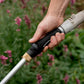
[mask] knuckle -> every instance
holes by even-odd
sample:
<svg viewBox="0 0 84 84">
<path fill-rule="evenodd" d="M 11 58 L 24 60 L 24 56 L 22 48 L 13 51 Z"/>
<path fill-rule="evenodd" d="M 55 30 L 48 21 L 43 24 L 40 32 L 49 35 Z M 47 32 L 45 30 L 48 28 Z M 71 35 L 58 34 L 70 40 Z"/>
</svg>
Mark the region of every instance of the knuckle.
<svg viewBox="0 0 84 84">
<path fill-rule="evenodd" d="M 45 25 L 39 24 L 38 27 L 39 28 L 42 30 L 44 30 L 45 27 L 43 26 Z"/>
<path fill-rule="evenodd" d="M 41 24 L 41 22 L 38 26 L 39 29 L 40 27 L 41 31 L 46 32 L 47 32 L 47 29 L 45 24 Z"/>
</svg>

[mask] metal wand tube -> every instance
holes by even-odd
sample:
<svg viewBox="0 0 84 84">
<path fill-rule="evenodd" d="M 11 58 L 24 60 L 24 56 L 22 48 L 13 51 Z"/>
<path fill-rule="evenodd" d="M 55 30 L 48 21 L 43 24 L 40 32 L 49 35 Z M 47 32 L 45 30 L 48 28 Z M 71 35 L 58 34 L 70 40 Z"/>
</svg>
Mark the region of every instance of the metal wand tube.
<svg viewBox="0 0 84 84">
<path fill-rule="evenodd" d="M 26 61 L 23 57 L 20 62 L 10 71 L 7 75 L 0 83 L 1 84 L 6 84 L 11 77 L 23 66 Z"/>
</svg>

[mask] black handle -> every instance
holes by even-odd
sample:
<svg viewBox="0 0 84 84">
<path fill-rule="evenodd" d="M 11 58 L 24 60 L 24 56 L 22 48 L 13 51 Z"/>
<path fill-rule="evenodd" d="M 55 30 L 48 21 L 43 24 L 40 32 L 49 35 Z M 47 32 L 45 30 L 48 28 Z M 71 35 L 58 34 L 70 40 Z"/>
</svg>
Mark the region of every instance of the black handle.
<svg viewBox="0 0 84 84">
<path fill-rule="evenodd" d="M 63 32 L 58 28 L 55 29 L 47 34 L 46 36 L 35 43 L 33 43 L 31 47 L 27 52 L 31 57 L 34 57 L 43 51 L 44 47 L 48 45 L 50 42 L 50 40 L 51 36 L 55 35 L 57 32 L 61 32 L 59 33 Z"/>
</svg>

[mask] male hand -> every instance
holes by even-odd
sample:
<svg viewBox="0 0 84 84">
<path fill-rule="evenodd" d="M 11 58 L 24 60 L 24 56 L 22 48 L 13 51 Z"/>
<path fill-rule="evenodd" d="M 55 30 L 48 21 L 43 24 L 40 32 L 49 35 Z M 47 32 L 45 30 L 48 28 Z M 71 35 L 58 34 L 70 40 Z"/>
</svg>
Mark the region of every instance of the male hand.
<svg viewBox="0 0 84 84">
<path fill-rule="evenodd" d="M 53 15 L 46 15 L 43 20 L 42 20 L 38 26 L 36 31 L 32 39 L 29 40 L 30 43 L 33 43 L 44 37 L 47 33 L 56 28 L 63 23 L 63 17 L 57 16 L 53 16 L 55 15 L 51 16 Z M 45 47 L 43 51 L 45 52 L 47 49 L 52 49 L 53 47 L 58 45 L 65 37 L 64 33 L 56 33 L 55 36 L 53 36 L 51 37 L 49 45 Z"/>
</svg>

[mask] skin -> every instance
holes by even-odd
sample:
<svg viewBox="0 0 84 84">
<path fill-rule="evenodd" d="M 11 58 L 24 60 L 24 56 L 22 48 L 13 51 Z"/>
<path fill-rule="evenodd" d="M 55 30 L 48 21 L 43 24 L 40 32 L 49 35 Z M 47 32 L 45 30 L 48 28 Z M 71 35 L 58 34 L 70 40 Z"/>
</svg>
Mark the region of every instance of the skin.
<svg viewBox="0 0 84 84">
<path fill-rule="evenodd" d="M 41 22 L 40 22 L 34 35 L 29 41 L 31 43 L 33 43 L 44 37 L 46 34 L 47 33 L 56 28 L 63 23 L 64 18 L 64 14 L 70 0 L 51 0 L 50 3 L 47 13 Z M 44 52 L 48 49 L 52 49 L 53 47 L 58 45 L 63 39 L 64 41 L 65 36 L 64 33 L 56 33 L 55 36 L 53 36 L 51 37 L 49 45 L 44 48 L 43 52 Z"/>
</svg>

